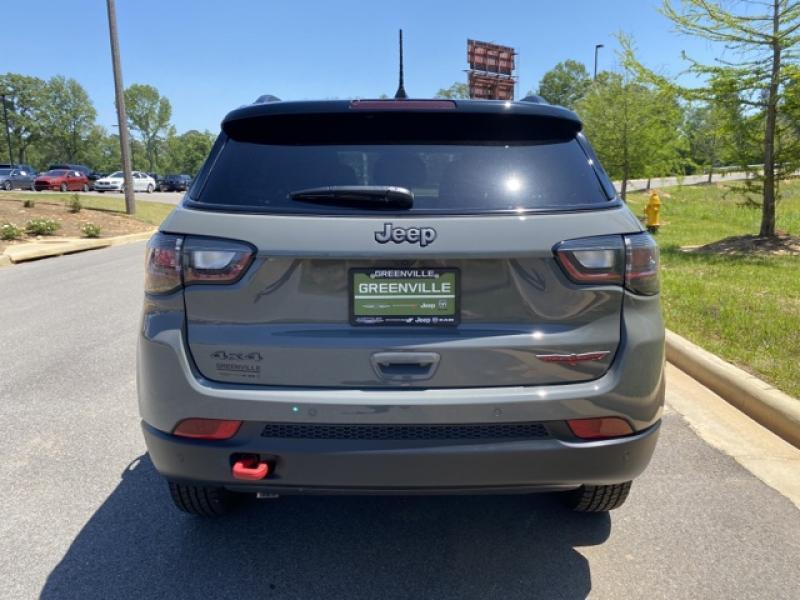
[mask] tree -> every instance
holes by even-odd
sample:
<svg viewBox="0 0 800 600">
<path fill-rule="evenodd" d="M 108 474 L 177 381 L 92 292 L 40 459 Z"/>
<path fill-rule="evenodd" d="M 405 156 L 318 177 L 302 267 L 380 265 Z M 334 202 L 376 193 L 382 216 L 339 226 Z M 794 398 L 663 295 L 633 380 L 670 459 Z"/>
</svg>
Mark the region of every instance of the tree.
<svg viewBox="0 0 800 600">
<path fill-rule="evenodd" d="M 469 89 L 468 85 L 464 83 L 454 82 L 450 87 L 439 89 L 435 96 L 437 98 L 462 99 L 469 99 Z"/>
<path fill-rule="evenodd" d="M 14 73 L 7 73 L 0 76 L 0 91 L 6 95 L 6 106 L 13 149 L 16 153 L 16 162 L 25 163 L 29 162 L 28 149 L 41 137 L 41 127 L 45 98 L 46 82 L 41 79 Z M 5 160 L 8 155 L 7 142 L 4 131 L 0 141 L 3 149 L 0 154 Z"/>
<path fill-rule="evenodd" d="M 714 93 L 709 82 L 721 77 L 733 83 L 741 105 L 760 124 L 763 170 L 757 177 L 761 184 L 762 212 L 760 235 L 764 237 L 774 236 L 776 228 L 776 204 L 780 179 L 791 172 L 784 167 L 787 163 L 797 161 L 798 155 L 791 156 L 784 146 L 783 165 L 776 159 L 780 133 L 779 128 L 785 106 L 783 99 L 791 80 L 791 63 L 797 60 L 800 41 L 800 0 L 744 0 L 733 4 L 719 0 L 682 0 L 680 10 L 672 0 L 664 0 L 662 12 L 675 23 L 679 32 L 721 44 L 725 49 L 735 51 L 739 57 L 736 63 L 720 59 L 711 65 L 691 60 L 689 70 L 707 83 L 695 88 L 680 87 L 671 81 L 648 70 L 637 61 L 629 45 L 625 48 L 626 64 L 663 88 L 674 90 L 689 99 L 707 99 Z"/>
<path fill-rule="evenodd" d="M 133 84 L 124 91 L 126 110 L 130 128 L 138 133 L 145 148 L 149 170 L 152 172 L 157 170 L 159 166 L 159 145 L 162 140 L 162 134 L 166 133 L 171 116 L 171 104 L 167 98 L 161 96 L 156 88 L 149 85 Z"/>
<path fill-rule="evenodd" d="M 626 197 L 628 181 L 632 178 L 656 176 L 674 172 L 679 164 L 683 140 L 680 135 L 676 135 L 683 119 L 683 113 L 675 97 L 651 88 L 632 77 L 630 73 L 604 73 L 578 103 L 577 108 L 583 120 L 586 131 L 601 161 L 613 179 L 622 179 L 621 196 Z"/>
<path fill-rule="evenodd" d="M 578 101 L 585 95 L 591 85 L 592 80 L 585 66 L 580 62 L 570 59 L 559 63 L 552 69 L 544 74 L 539 84 L 538 94 L 551 104 L 558 105 L 573 109 Z"/>
<path fill-rule="evenodd" d="M 688 152 L 688 143 L 681 126 L 685 120 L 685 111 L 677 96 L 669 90 L 662 90 L 637 82 L 645 88 L 643 99 L 645 105 L 641 107 L 647 116 L 648 124 L 636 150 L 643 155 L 644 164 L 643 175 L 648 178 L 647 188 L 650 188 L 650 179 L 683 172 Z"/>
<path fill-rule="evenodd" d="M 85 89 L 75 79 L 67 79 L 61 75 L 49 79 L 46 85 L 43 109 L 40 115 L 42 123 L 42 131 L 47 133 L 43 145 L 42 157 L 47 162 L 53 161 L 62 162 L 77 162 L 86 151 L 90 135 L 95 125 L 96 111 Z"/>
<path fill-rule="evenodd" d="M 190 130 L 179 136 L 173 135 L 168 138 L 166 146 L 167 154 L 165 172 L 170 173 L 196 175 L 209 153 L 216 136 L 210 132 L 205 131 Z"/>
</svg>

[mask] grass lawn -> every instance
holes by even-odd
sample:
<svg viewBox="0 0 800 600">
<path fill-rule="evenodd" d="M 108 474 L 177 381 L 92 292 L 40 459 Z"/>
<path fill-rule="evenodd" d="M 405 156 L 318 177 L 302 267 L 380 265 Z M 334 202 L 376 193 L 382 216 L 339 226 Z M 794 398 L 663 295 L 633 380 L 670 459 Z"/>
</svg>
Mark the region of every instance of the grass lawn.
<svg viewBox="0 0 800 600">
<path fill-rule="evenodd" d="M 154 225 L 158 226 L 175 206 L 169 204 L 141 201 L 136 201 L 136 213 L 132 218 Z M 80 199 L 82 206 L 87 209 L 100 210 L 125 214 L 124 196 L 115 197 L 95 196 L 81 194 Z M 58 202 L 64 203 L 72 197 L 73 193 L 59 193 L 37 194 L 26 192 L 0 192 L 0 199 L 12 199 L 21 201 L 32 198 L 35 202 L 48 203 Z"/>
<path fill-rule="evenodd" d="M 759 233 L 760 210 L 738 205 L 744 198 L 721 185 L 667 188 L 663 190 L 661 210 L 662 227 L 657 237 L 662 252 L 662 297 L 667 327 L 708 350 L 768 381 L 791 396 L 800 397 L 800 261 L 800 256 L 734 256 L 691 254 L 679 251 L 681 246 L 702 245 L 730 236 Z M 800 181 L 794 181 L 782 187 L 783 198 L 778 206 L 777 229 L 800 237 Z M 637 215 L 641 215 L 648 196 L 642 192 L 628 195 L 628 203 Z"/>
</svg>

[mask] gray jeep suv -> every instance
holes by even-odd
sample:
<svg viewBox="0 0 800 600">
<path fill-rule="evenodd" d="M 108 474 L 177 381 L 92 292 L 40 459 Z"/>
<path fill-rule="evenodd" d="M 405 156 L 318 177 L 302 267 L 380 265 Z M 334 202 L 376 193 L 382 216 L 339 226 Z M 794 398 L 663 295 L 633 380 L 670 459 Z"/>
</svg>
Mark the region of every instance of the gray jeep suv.
<svg viewBox="0 0 800 600">
<path fill-rule="evenodd" d="M 144 434 L 152 463 L 168 481 L 174 503 L 185 512 L 208 516 L 224 513 L 241 495 L 559 492 L 572 509 L 604 512 L 624 503 L 632 481 L 645 469 L 656 445 L 664 396 L 664 330 L 660 314 L 657 246 L 618 196 L 584 136 L 575 113 L 541 103 L 446 100 L 363 100 L 259 103 L 233 110 L 223 121 L 221 133 L 186 196 L 147 245 L 144 311 L 138 350 L 138 392 Z"/>
</svg>

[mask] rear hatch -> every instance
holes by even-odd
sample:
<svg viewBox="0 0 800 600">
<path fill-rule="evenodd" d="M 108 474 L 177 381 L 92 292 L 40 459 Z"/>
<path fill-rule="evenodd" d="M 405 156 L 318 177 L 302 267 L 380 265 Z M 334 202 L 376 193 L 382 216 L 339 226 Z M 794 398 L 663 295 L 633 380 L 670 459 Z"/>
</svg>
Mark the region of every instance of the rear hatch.
<svg viewBox="0 0 800 600">
<path fill-rule="evenodd" d="M 587 381 L 601 376 L 609 367 L 620 343 L 623 291 L 619 285 L 576 285 L 556 259 L 553 249 L 565 240 L 601 237 L 621 245 L 621 235 L 641 228 L 616 198 L 570 112 L 554 110 L 540 114 L 463 111 L 460 107 L 393 110 L 357 106 L 340 111 L 294 114 L 290 111 L 229 117 L 207 163 L 190 190 L 184 206 L 176 210 L 161 229 L 187 235 L 184 250 L 226 248 L 226 239 L 244 242 L 255 255 L 244 276 L 234 284 L 200 283 L 185 287 L 186 329 L 189 349 L 200 374 L 211 380 L 255 385 L 354 388 L 410 386 L 427 388 L 538 385 Z M 316 198 L 296 192 L 331 187 L 336 190 L 403 188 L 413 195 L 412 206 L 323 192 Z"/>
</svg>

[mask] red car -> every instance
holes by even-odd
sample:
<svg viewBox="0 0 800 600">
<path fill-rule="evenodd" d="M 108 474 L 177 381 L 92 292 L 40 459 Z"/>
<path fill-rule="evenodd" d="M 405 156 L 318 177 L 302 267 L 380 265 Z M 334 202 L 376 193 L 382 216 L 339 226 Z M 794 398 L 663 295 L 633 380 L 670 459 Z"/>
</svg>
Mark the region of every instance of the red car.
<svg viewBox="0 0 800 600">
<path fill-rule="evenodd" d="M 56 190 L 64 192 L 69 191 L 89 191 L 89 182 L 88 177 L 78 171 L 63 169 L 52 169 L 40 175 L 35 179 L 34 184 L 36 191 L 49 190 Z"/>
</svg>

